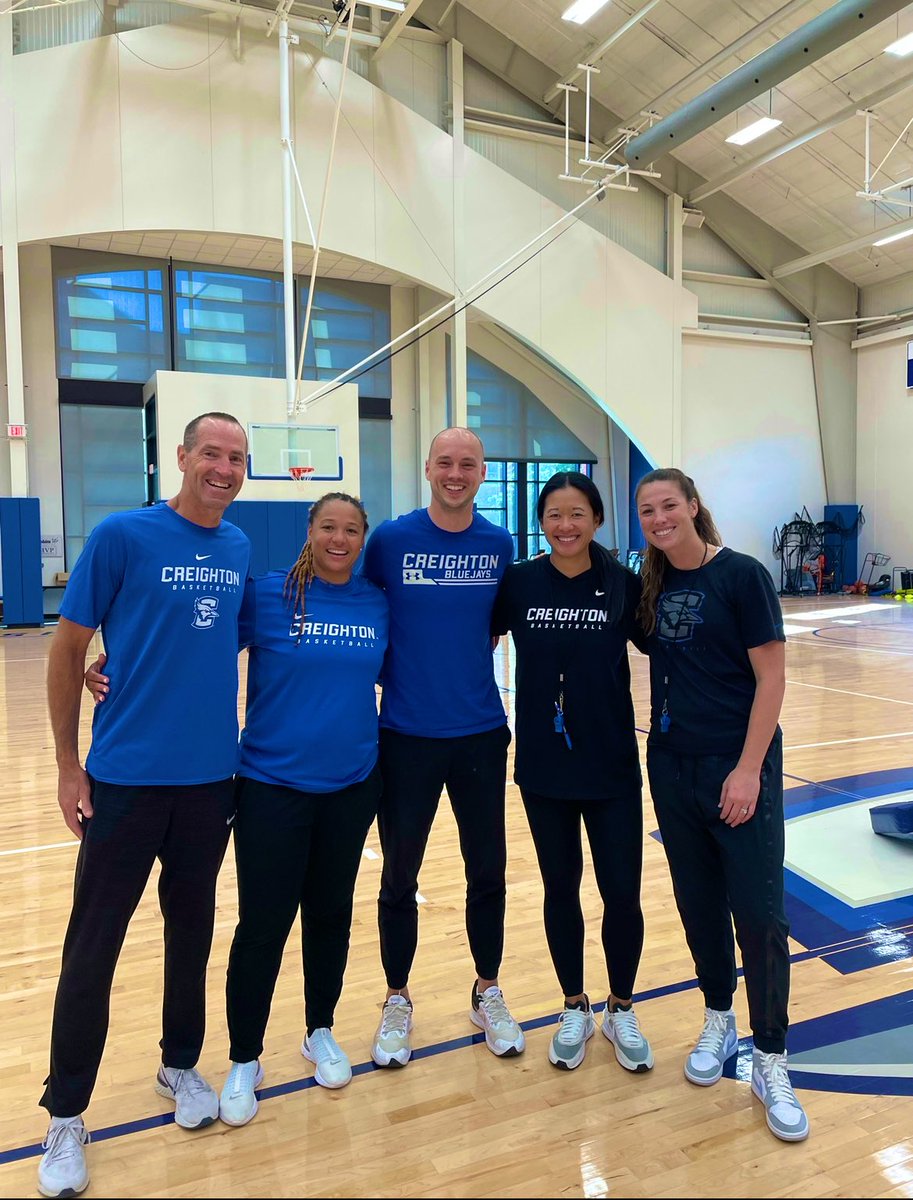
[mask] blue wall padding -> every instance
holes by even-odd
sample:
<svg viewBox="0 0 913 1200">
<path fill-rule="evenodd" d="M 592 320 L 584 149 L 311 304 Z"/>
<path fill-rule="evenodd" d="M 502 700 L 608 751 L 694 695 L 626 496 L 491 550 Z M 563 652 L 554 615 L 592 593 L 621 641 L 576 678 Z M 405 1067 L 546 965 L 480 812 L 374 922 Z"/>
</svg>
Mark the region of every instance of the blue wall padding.
<svg viewBox="0 0 913 1200">
<path fill-rule="evenodd" d="M 288 570 L 296 560 L 307 535 L 307 524 L 310 502 L 302 501 L 235 501 L 226 509 L 225 518 L 246 533 L 252 544 L 250 575 L 259 575 L 271 570 Z"/>
<path fill-rule="evenodd" d="M 0 498 L 0 555 L 2 559 L 3 589 L 3 623 L 7 626 L 40 626 L 44 625 L 41 556 L 40 507 L 38 498 Z"/>
<path fill-rule="evenodd" d="M 844 542 L 842 577 L 838 578 L 835 571 L 834 588 L 838 590 L 846 584 L 853 584 L 859 579 L 858 570 L 858 534 L 854 533 Z M 824 507 L 824 522 L 843 523 L 844 528 L 850 529 L 858 518 L 859 506 L 850 504 L 829 504 Z M 827 533 L 824 538 L 824 551 L 827 558 L 827 569 L 832 570 L 838 556 L 832 555 L 831 544 L 835 549 L 841 535 Z M 880 573 L 875 569 L 871 583 L 876 583 Z"/>
<path fill-rule="evenodd" d="M 629 488 L 628 549 L 643 549 L 646 544 L 640 527 L 635 496 L 636 489 L 640 479 L 654 468 L 633 442 L 629 442 Z"/>
</svg>

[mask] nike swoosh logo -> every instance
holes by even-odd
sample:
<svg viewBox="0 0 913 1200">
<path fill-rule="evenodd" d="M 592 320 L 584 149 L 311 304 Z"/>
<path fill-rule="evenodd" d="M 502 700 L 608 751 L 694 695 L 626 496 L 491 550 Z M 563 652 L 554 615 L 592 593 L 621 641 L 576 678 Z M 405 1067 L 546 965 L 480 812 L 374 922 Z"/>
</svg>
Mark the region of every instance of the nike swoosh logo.
<svg viewBox="0 0 913 1200">
<path fill-rule="evenodd" d="M 596 597 L 605 595 L 604 591 L 600 591 L 598 589 L 595 593 Z"/>
<path fill-rule="evenodd" d="M 197 561 L 203 561 L 213 556 L 211 555 L 202 555 L 196 554 L 195 557 Z"/>
</svg>

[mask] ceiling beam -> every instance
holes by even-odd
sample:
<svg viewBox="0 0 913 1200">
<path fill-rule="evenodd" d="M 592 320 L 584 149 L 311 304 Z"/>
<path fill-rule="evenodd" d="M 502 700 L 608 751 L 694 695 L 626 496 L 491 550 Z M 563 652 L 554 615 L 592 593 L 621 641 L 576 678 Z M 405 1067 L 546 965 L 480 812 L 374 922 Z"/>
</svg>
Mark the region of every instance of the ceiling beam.
<svg viewBox="0 0 913 1200">
<path fill-rule="evenodd" d="M 642 108 L 647 111 L 658 110 L 669 101 L 675 99 L 690 87 L 693 83 L 707 75 L 768 31 L 774 26 L 809 4 L 812 0 L 790 0 L 790 2 L 742 35 L 735 41 L 721 50 L 705 63 L 701 64 L 686 76 Z M 635 114 L 625 124 L 629 125 L 633 122 Z"/>
<path fill-rule="evenodd" d="M 818 252 L 785 262 L 773 268 L 772 272 L 773 278 L 780 279 L 856 251 L 866 249 L 882 238 L 908 231 L 913 231 L 913 216 L 865 235 Z"/>
<path fill-rule="evenodd" d="M 702 185 L 687 197 L 688 204 L 695 204 L 718 191 L 726 189 L 732 184 L 794 149 L 803 145 L 824 133 L 857 116 L 861 110 L 872 109 L 907 90 L 913 85 L 913 69 L 899 79 L 879 90 L 841 109 L 831 117 L 818 123 L 802 133 L 765 153 L 741 164 L 727 173 Z"/>
<path fill-rule="evenodd" d="M 850 42 L 907 6 L 910 0 L 839 0 L 835 4 L 731 73 L 645 132 L 632 139 L 624 148 L 624 158 L 632 165 L 644 165 L 654 160 L 663 150 L 671 151 L 720 121 L 724 117 L 826 55 Z"/>
<path fill-rule="evenodd" d="M 375 51 L 373 57 L 374 62 L 380 58 L 394 43 L 424 0 L 407 0 L 405 9 L 389 22 L 382 36 L 381 42 Z"/>
<path fill-rule="evenodd" d="M 646 4 L 632 15 L 622 26 L 593 51 L 585 53 L 586 64 L 591 66 L 598 62 L 619 39 L 649 14 L 652 9 L 657 6 L 660 0 L 649 0 Z M 550 87 L 543 97 L 544 104 L 549 105 L 560 94 L 563 87 L 572 83 L 584 73 L 583 69 L 579 66 Z"/>
</svg>

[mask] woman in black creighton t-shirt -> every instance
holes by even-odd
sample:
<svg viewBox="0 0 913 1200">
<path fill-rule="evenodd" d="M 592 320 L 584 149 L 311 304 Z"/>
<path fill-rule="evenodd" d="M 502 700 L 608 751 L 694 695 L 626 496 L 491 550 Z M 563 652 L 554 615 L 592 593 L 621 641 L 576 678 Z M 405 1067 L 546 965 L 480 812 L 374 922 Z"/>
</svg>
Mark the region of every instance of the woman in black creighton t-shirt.
<svg viewBox="0 0 913 1200">
<path fill-rule="evenodd" d="M 603 501 L 593 481 L 578 472 L 553 475 L 540 492 L 536 513 L 552 553 L 511 566 L 503 578 L 494 611 L 494 633 L 511 631 L 516 649 L 516 741 L 514 778 L 521 790 L 544 883 L 544 916 L 548 945 L 566 1001 L 548 1051 L 551 1063 L 567 1070 L 580 1065 L 596 1024 L 584 987 L 584 921 L 579 897 L 583 867 L 580 821 L 585 825 L 603 906 L 602 937 L 611 989 L 601 1029 L 613 1044 L 618 1061 L 629 1071 L 645 1072 L 655 1061 L 630 1003 L 643 943 L 644 922 L 640 902 L 643 833 L 641 780 L 627 652 L 628 638 L 643 642 L 634 619 L 640 595 L 640 581 L 592 539 L 604 519 Z"/>
<path fill-rule="evenodd" d="M 725 1061 L 739 1049 L 732 1001 L 736 985 L 735 932 L 741 952 L 754 1045 L 751 1087 L 764 1104 L 768 1127 L 780 1140 L 799 1141 L 808 1135 L 809 1123 L 789 1080 L 785 1054 L 790 965 L 784 899 L 784 823 L 781 731 L 777 724 L 785 688 L 785 644 L 780 604 L 769 573 L 758 560 L 723 547 L 715 525 L 689 477 L 672 468 L 652 471 L 640 480 L 636 492 L 638 515 L 648 545 L 642 569 L 643 596 L 638 614 L 650 655 L 652 707 L 647 759 L 650 787 L 679 910 L 705 1004 L 703 1029 L 683 1068 L 689 1082 L 707 1087 L 720 1079 Z"/>
</svg>

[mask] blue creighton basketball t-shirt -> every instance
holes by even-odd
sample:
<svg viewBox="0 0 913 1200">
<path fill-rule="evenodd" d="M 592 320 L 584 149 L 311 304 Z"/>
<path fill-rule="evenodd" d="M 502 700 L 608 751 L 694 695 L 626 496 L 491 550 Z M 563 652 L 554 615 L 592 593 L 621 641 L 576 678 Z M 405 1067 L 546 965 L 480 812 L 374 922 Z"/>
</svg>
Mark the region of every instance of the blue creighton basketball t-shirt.
<svg viewBox="0 0 913 1200">
<path fill-rule="evenodd" d="M 214 529 L 197 525 L 164 504 L 109 516 L 93 531 L 71 574 L 60 609 L 62 617 L 88 628 L 101 628 L 108 660 L 109 695 L 95 710 L 91 748 L 86 763 L 88 773 L 99 780 L 120 785 L 192 785 L 231 777 L 237 766 L 238 616 L 249 566 L 250 544 L 243 532 L 225 521 Z"/>
<path fill-rule="evenodd" d="M 489 731 L 507 721 L 493 673 L 490 622 L 498 585 L 514 554 L 511 534 L 475 513 L 470 528 L 460 532 L 445 531 L 436 526 L 424 508 L 382 523 L 369 538 L 364 555 L 363 574 L 385 590 L 390 606 L 390 645 L 384 666 L 380 726 L 413 736 L 447 738 Z"/>
<path fill-rule="evenodd" d="M 240 774 L 269 783 L 317 793 L 337 791 L 367 778 L 377 761 L 378 720 L 375 687 L 388 639 L 388 606 L 385 596 L 369 581 L 356 575 L 346 584 L 334 585 L 315 578 L 306 590 L 304 613 L 283 594 L 286 572 L 271 572 L 248 583 L 240 625 L 241 644 L 249 646 L 246 722 L 241 738 Z"/>
</svg>

